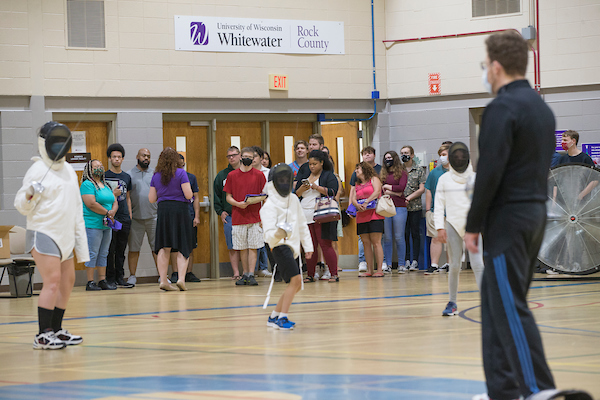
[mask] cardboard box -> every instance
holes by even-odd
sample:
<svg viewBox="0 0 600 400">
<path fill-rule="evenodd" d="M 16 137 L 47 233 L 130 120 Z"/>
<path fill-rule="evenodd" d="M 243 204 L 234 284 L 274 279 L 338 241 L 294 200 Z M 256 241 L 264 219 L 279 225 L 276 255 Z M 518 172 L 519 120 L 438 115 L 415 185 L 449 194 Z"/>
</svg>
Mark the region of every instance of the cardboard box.
<svg viewBox="0 0 600 400">
<path fill-rule="evenodd" d="M 9 233 L 13 226 L 12 225 L 8 226 L 0 226 L 0 259 L 11 258 L 10 247 L 9 237 Z"/>
</svg>

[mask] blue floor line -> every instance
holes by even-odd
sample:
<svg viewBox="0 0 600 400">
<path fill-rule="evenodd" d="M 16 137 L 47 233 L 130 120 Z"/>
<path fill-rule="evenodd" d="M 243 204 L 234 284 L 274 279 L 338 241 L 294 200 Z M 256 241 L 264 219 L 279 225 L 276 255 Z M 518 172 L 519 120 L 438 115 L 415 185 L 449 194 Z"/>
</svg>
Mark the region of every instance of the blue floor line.
<svg viewBox="0 0 600 400">
<path fill-rule="evenodd" d="M 68 398 L 73 400 L 115 396 L 137 398 L 141 395 L 150 395 L 160 393 L 177 393 L 213 391 L 239 391 L 240 395 L 260 391 L 276 392 L 296 395 L 308 400 L 319 399 L 338 400 L 380 400 L 392 398 L 398 400 L 455 400 L 464 399 L 485 391 L 485 383 L 480 381 L 423 376 L 413 376 L 302 374 L 242 374 L 240 375 L 188 375 L 131 377 L 40 383 L 42 384 L 17 385 L 0 387 L 0 399 L 61 399 Z"/>
<path fill-rule="evenodd" d="M 178 310 L 156 311 L 125 314 L 116 314 L 93 316 L 66 318 L 64 320 L 72 320 L 95 319 L 123 317 L 128 317 L 150 315 L 190 312 L 229 310 L 237 309 L 262 308 L 263 304 L 234 306 L 222 307 L 190 309 Z M 364 301 L 388 299 L 413 298 L 438 296 L 443 295 L 448 295 L 448 292 L 442 292 L 438 293 L 428 293 L 408 295 L 391 296 L 369 297 L 346 299 L 341 299 L 325 300 L 302 302 L 293 302 L 294 305 L 320 304 L 345 302 Z M 531 287 L 530 290 L 557 287 L 565 287 L 585 285 L 598 285 L 600 282 L 581 282 L 583 283 L 560 284 L 546 285 Z M 0 323 L 0 326 L 38 323 L 37 319 L 29 321 L 21 321 Z M 459 294 L 467 294 L 478 293 L 478 290 L 473 290 L 469 291 L 460 291 Z M 277 304 L 273 303 L 267 305 L 272 307 Z M 459 314 L 462 314 L 468 310 L 465 310 Z M 467 317 L 462 317 L 468 320 L 471 320 Z"/>
</svg>

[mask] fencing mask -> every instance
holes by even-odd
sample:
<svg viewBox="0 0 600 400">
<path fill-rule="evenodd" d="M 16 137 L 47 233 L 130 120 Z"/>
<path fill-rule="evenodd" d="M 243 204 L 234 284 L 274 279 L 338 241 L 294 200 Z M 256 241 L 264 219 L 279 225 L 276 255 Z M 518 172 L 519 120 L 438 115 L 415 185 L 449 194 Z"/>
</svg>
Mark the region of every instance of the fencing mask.
<svg viewBox="0 0 600 400">
<path fill-rule="evenodd" d="M 270 170 L 268 180 L 273 182 L 273 185 L 280 196 L 285 197 L 289 196 L 292 191 L 294 176 L 292 170 L 288 165 L 283 163 L 279 163 Z"/>
<path fill-rule="evenodd" d="M 458 173 L 462 173 L 466 171 L 470 161 L 470 156 L 468 147 L 464 143 L 460 142 L 454 142 L 450 147 L 448 153 L 449 162 L 452 168 Z"/>
<path fill-rule="evenodd" d="M 60 123 L 53 121 L 49 121 L 40 128 L 38 140 L 38 146 L 40 154 L 46 164 L 51 165 L 55 162 L 64 162 L 64 158 L 70 149 L 72 142 L 72 138 L 71 133 L 68 127 Z"/>
</svg>

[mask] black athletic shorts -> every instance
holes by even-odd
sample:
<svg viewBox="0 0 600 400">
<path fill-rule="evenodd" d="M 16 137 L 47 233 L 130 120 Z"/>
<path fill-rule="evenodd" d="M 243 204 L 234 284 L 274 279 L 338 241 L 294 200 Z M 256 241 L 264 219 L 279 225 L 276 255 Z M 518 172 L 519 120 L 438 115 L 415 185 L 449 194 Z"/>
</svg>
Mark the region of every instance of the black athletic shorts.
<svg viewBox="0 0 600 400">
<path fill-rule="evenodd" d="M 358 235 L 370 233 L 383 233 L 384 229 L 384 220 L 383 219 L 379 220 L 373 220 L 366 222 L 357 224 L 357 233 Z"/>
<path fill-rule="evenodd" d="M 299 266 L 298 259 L 294 259 L 293 251 L 291 247 L 287 245 L 281 245 L 272 249 L 271 251 L 276 262 L 277 266 L 277 270 L 279 271 L 280 275 L 286 283 L 289 283 L 292 278 L 297 275 L 300 275 L 300 270 Z"/>
</svg>

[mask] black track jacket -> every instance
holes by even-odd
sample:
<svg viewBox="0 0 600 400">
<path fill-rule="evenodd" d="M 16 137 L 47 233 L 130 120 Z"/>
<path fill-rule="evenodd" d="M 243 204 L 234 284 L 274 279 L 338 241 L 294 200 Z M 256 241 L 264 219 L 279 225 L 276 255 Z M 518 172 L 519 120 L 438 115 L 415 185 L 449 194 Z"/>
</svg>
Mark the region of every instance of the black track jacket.
<svg viewBox="0 0 600 400">
<path fill-rule="evenodd" d="M 483 227 L 490 215 L 501 206 L 511 203 L 545 202 L 547 198 L 547 177 L 555 147 L 555 119 L 551 110 L 537 93 L 532 89 L 527 80 L 516 80 L 500 88 L 496 97 L 486 108 L 483 115 L 479 139 L 479 158 L 472 204 L 468 215 L 466 232 L 478 233 L 483 231 Z"/>
</svg>

